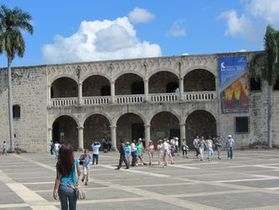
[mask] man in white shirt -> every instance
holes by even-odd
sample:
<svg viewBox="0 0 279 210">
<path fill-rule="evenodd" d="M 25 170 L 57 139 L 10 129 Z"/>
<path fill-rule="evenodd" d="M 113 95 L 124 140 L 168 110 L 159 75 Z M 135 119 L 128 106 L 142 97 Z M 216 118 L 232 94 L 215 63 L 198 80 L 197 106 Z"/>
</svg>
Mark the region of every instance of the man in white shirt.
<svg viewBox="0 0 279 210">
<path fill-rule="evenodd" d="M 96 160 L 96 165 L 98 165 L 99 154 L 99 150 L 101 146 L 102 145 L 98 142 L 95 142 L 91 145 L 93 153 L 92 158 L 93 159 L 92 162 L 93 166 Z"/>
<path fill-rule="evenodd" d="M 228 135 L 228 138 L 226 143 L 228 155 L 228 159 L 233 159 L 233 148 L 235 144 L 235 142 L 231 135 Z"/>
<path fill-rule="evenodd" d="M 196 152 L 196 155 L 197 159 L 200 153 L 199 152 L 199 142 L 200 140 L 198 135 L 193 141 L 193 145 Z"/>
</svg>

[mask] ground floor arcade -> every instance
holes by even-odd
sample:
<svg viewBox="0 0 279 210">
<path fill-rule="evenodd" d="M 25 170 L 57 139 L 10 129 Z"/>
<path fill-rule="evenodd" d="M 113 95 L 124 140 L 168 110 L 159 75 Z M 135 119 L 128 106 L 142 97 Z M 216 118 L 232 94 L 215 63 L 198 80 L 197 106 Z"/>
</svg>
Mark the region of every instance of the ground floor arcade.
<svg viewBox="0 0 279 210">
<path fill-rule="evenodd" d="M 120 116 L 116 121 L 112 121 L 109 117 L 102 114 L 96 114 L 88 115 L 83 122 L 73 116 L 65 114 L 56 118 L 53 123 L 49 133 L 53 141 L 58 141 L 61 143 L 69 143 L 73 145 L 75 149 L 89 148 L 93 141 L 100 141 L 103 139 L 111 141 L 113 148 L 122 141 L 124 142 L 136 140 L 140 138 L 144 139 L 146 143 L 151 140 L 156 144 L 158 140 L 167 138 L 168 139 L 175 137 L 179 137 L 181 141 L 186 140 L 188 145 L 192 146 L 193 139 L 198 135 L 208 137 L 217 135 L 217 125 L 215 117 L 210 112 L 203 110 L 196 110 L 186 116 L 186 120 L 182 121 L 183 117 L 169 111 L 164 111 L 154 114 L 148 121 L 144 116 L 137 113 L 126 113 Z"/>
</svg>

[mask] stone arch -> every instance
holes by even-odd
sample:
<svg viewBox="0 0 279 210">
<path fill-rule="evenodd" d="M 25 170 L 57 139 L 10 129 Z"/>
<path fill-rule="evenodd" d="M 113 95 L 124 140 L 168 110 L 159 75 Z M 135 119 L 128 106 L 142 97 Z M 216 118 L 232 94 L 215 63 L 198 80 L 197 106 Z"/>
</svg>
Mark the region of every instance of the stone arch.
<svg viewBox="0 0 279 210">
<path fill-rule="evenodd" d="M 105 115 L 97 113 L 93 113 L 93 114 L 87 116 L 85 119 L 83 123 L 84 131 L 84 148 L 91 149 L 91 146 L 90 146 L 93 142 L 94 141 L 98 141 L 100 142 L 104 140 L 110 141 L 111 139 L 110 127 L 111 125 L 109 118 L 108 119 Z"/>
<path fill-rule="evenodd" d="M 216 89 L 216 78 L 214 74 L 209 71 L 205 69 L 195 69 L 193 70 L 192 70 L 185 75 L 183 79 L 184 81 L 184 92 L 195 91 L 215 91 Z"/>
<path fill-rule="evenodd" d="M 129 141 L 136 140 L 140 138 L 144 138 L 144 121 L 142 117 L 141 116 L 131 112 L 121 115 L 117 120 L 116 123 L 117 129 L 116 127 L 117 139 L 117 144 L 118 144 L 122 141 Z"/>
<path fill-rule="evenodd" d="M 78 97 L 78 82 L 70 77 L 59 77 L 51 83 L 51 98 L 55 98 L 74 97 Z"/>
<path fill-rule="evenodd" d="M 78 80 L 75 76 L 68 74 L 61 74 L 57 75 L 53 77 L 51 77 L 51 79 L 49 81 L 49 86 L 51 86 L 53 82 L 60 78 L 67 77 L 65 78 L 69 78 L 73 80 L 78 84 Z"/>
<path fill-rule="evenodd" d="M 111 82 L 111 77 L 110 79 L 109 75 L 99 72 L 98 73 L 94 72 L 93 73 L 91 72 L 89 73 L 88 73 L 82 76 L 80 80 L 81 80 L 82 83 L 87 79 L 90 77 L 95 76 L 101 76 L 105 78 Z"/>
<path fill-rule="evenodd" d="M 150 72 L 149 73 L 149 74 L 147 78 L 148 80 L 154 75 L 160 72 L 167 72 L 171 73 L 175 75 L 179 78 L 179 76 L 178 72 L 175 71 L 175 69 L 167 68 L 158 68 L 160 69 L 156 69 Z"/>
<path fill-rule="evenodd" d="M 139 76 L 139 74 L 131 73 L 124 73 L 126 74 L 121 74 L 115 81 L 115 94 L 118 95 L 122 95 L 139 94 L 144 94 L 144 82 L 143 77 Z M 136 84 L 138 85 L 135 85 Z"/>
<path fill-rule="evenodd" d="M 175 137 L 180 137 L 180 121 L 179 116 L 177 116 L 171 112 L 167 111 L 162 111 L 160 112 L 159 112 L 154 115 L 153 116 L 150 122 L 151 136 L 151 140 L 155 141 L 156 142 L 160 139 L 168 138 L 169 139 Z"/>
<path fill-rule="evenodd" d="M 180 76 L 185 77 L 185 75 L 189 73 L 194 70 L 198 69 L 202 69 L 208 71 L 214 75 L 215 77 L 219 76 L 217 75 L 217 71 L 210 65 L 197 65 L 184 69 L 182 69 L 182 75 Z"/>
<path fill-rule="evenodd" d="M 55 119 L 52 124 L 52 139 L 55 143 L 57 141 L 60 143 L 70 143 L 73 147 L 76 151 L 77 150 L 79 146 L 78 143 L 78 128 L 79 126 L 76 120 L 76 119 L 69 115 L 60 115 L 59 117 L 55 118 Z"/>
<path fill-rule="evenodd" d="M 217 135 L 217 121 L 215 117 L 211 112 L 204 110 L 196 110 L 192 112 L 186 117 L 185 125 L 186 127 L 186 140 L 188 145 L 192 148 L 193 148 L 193 139 L 197 136 L 203 136 L 206 138 L 210 137 L 214 136 L 213 137 Z"/>
<path fill-rule="evenodd" d="M 82 84 L 82 95 L 86 97 L 89 96 L 106 96 L 110 95 L 111 92 L 110 89 L 111 88 L 110 81 L 107 77 L 100 75 L 95 74 L 93 75 L 92 75 L 83 80 Z M 106 91 L 104 93 L 104 87 Z"/>
<path fill-rule="evenodd" d="M 149 93 L 170 93 L 175 92 L 178 87 L 179 89 L 179 77 L 174 73 L 170 71 L 159 71 L 157 72 L 156 72 L 149 77 Z"/>
<path fill-rule="evenodd" d="M 113 80 L 114 82 L 120 77 L 126 74 L 134 74 L 142 78 L 143 80 L 145 77 L 145 75 L 137 71 L 127 71 L 123 72 L 120 72 L 113 76 L 112 82 Z"/>
</svg>

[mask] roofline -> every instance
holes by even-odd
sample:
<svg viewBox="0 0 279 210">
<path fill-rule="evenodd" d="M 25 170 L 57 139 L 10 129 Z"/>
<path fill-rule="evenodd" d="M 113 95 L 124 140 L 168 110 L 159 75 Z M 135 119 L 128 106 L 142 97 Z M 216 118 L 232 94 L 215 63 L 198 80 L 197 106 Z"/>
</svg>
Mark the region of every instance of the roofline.
<svg viewBox="0 0 279 210">
<path fill-rule="evenodd" d="M 228 55 L 241 54 L 262 53 L 265 51 L 261 50 L 263 51 L 243 51 L 245 52 L 237 51 L 230 52 L 212 53 L 201 54 L 181 55 L 168 56 L 152 57 L 135 58 L 121 59 L 111 59 L 107 60 L 87 61 L 80 62 L 64 63 L 48 64 L 44 64 L 25 66 L 27 65 L 21 66 L 13 66 L 12 69 L 17 69 L 36 68 L 46 67 L 55 66 L 74 65 L 81 65 L 95 63 L 105 63 L 123 61 L 135 61 L 139 60 L 158 59 L 174 58 L 189 57 L 195 57 L 214 56 Z M 7 69 L 7 67 L 2 67 L 1 66 L 0 71 L 3 70 Z"/>
</svg>

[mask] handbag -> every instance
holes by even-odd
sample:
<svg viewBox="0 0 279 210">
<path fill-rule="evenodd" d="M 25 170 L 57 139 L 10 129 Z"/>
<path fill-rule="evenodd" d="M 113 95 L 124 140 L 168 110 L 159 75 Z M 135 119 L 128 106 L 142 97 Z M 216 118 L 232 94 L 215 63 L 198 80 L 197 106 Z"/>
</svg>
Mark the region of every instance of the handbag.
<svg viewBox="0 0 279 210">
<path fill-rule="evenodd" d="M 86 195 L 84 191 L 80 188 L 78 182 L 77 185 L 74 186 L 74 190 L 75 190 L 76 197 L 78 200 L 82 200 L 86 199 Z M 77 166 L 75 163 L 75 171 L 77 178 L 78 176 L 77 170 Z"/>
</svg>

